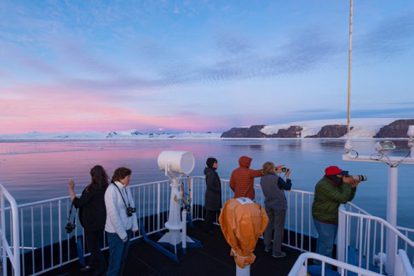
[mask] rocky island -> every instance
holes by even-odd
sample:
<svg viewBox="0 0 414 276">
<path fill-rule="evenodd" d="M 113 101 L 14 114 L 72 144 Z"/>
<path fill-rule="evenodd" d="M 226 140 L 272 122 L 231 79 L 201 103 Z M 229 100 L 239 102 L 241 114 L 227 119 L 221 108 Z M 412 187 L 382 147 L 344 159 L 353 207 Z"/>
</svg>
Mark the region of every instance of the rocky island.
<svg viewBox="0 0 414 276">
<path fill-rule="evenodd" d="M 343 138 L 347 133 L 347 128 L 346 123 L 334 123 L 330 124 L 330 122 L 340 121 L 342 120 L 328 120 L 324 121 L 313 121 L 313 123 L 306 122 L 289 125 L 276 125 L 272 126 L 262 125 L 255 125 L 248 127 L 236 127 L 222 133 L 221 138 Z M 351 120 L 351 134 L 354 133 L 357 137 L 368 138 L 407 138 L 408 125 L 414 125 L 414 119 L 354 119 L 355 125 Z"/>
</svg>

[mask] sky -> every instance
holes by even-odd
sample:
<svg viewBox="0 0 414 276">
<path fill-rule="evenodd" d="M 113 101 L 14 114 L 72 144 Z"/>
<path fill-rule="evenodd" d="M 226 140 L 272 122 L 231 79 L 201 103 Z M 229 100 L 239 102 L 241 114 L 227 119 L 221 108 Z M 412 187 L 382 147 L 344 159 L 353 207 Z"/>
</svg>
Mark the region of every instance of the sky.
<svg viewBox="0 0 414 276">
<path fill-rule="evenodd" d="M 346 118 L 347 102 L 349 0 L 242 1 L 210 1 L 206 0 L 162 1 L 42 1 L 0 0 L 0 133 L 109 131 L 134 129 L 142 131 L 164 130 L 177 131 L 223 131 L 233 127 L 257 124 L 273 124 L 304 120 Z M 354 0 L 351 114 L 353 118 L 414 118 L 414 0 Z"/>
</svg>

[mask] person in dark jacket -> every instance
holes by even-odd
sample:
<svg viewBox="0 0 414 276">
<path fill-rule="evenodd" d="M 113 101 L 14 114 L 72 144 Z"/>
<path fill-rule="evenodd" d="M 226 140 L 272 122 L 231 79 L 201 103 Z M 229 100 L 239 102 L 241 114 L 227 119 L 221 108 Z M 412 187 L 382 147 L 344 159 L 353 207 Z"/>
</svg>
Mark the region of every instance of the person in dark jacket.
<svg viewBox="0 0 414 276">
<path fill-rule="evenodd" d="M 314 200 L 312 206 L 312 214 L 318 234 L 317 247 L 316 252 L 325 256 L 332 257 L 333 245 L 335 241 L 338 227 L 338 209 L 340 205 L 352 200 L 355 195 L 356 189 L 360 181 L 348 175 L 348 172 L 343 170 L 336 166 L 330 166 L 325 169 L 325 174 L 321 180 L 315 186 Z"/>
<path fill-rule="evenodd" d="M 206 232 L 211 230 L 218 214 L 219 214 L 221 207 L 221 183 L 219 175 L 216 171 L 218 167 L 218 163 L 217 159 L 213 157 L 209 157 L 206 161 L 206 166 L 207 166 L 204 170 L 205 178 L 206 182 L 205 203 L 206 215 L 205 228 Z"/>
<path fill-rule="evenodd" d="M 261 178 L 260 183 L 265 199 L 265 207 L 269 220 L 267 227 L 264 233 L 264 243 L 266 252 L 272 252 L 272 257 L 277 258 L 281 258 L 286 256 L 286 253 L 281 250 L 283 240 L 285 217 L 287 207 L 287 203 L 284 190 L 290 190 L 292 185 L 290 177 L 291 172 L 288 168 L 285 171 L 286 182 L 281 176 L 283 166 L 275 166 L 273 162 L 267 162 L 263 164 L 263 175 Z M 272 235 L 273 233 L 273 246 L 271 246 Z"/>
<path fill-rule="evenodd" d="M 79 209 L 79 218 L 85 233 L 86 246 L 91 254 L 90 263 L 84 270 L 93 270 L 93 275 L 104 275 L 106 268 L 105 261 L 102 253 L 100 249 L 100 242 L 103 238 L 103 232 L 105 227 L 106 217 L 106 211 L 104 197 L 105 192 L 108 185 L 108 177 L 103 167 L 99 165 L 96 165 L 90 170 L 91 182 L 83 191 L 80 197 L 76 197 L 74 189 L 75 185 L 74 180 L 70 178 L 68 186 L 70 198 L 74 206 Z"/>
</svg>

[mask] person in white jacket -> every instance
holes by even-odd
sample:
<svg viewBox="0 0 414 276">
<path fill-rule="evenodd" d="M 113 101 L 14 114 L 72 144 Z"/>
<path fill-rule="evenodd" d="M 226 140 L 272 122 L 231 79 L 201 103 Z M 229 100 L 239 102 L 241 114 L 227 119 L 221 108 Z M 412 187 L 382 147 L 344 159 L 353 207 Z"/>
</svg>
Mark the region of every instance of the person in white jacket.
<svg viewBox="0 0 414 276">
<path fill-rule="evenodd" d="M 111 184 L 108 187 L 104 195 L 107 216 L 106 220 L 105 229 L 107 233 L 109 249 L 109 264 L 107 274 L 109 276 L 115 276 L 122 275 L 124 264 L 127 254 L 129 245 L 129 241 L 132 236 L 132 233 L 138 230 L 138 226 L 135 206 L 131 191 L 128 186 L 131 176 L 131 170 L 125 167 L 121 167 L 116 169 L 113 175 Z"/>
</svg>

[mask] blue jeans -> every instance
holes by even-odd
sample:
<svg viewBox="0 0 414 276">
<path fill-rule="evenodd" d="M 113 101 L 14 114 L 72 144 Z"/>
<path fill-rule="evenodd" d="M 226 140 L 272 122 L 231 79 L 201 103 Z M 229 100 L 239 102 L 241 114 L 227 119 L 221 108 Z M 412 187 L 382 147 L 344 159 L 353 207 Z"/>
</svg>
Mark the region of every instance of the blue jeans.
<svg viewBox="0 0 414 276">
<path fill-rule="evenodd" d="M 316 253 L 332 258 L 333 245 L 334 245 L 337 233 L 338 226 L 334 224 L 332 224 L 324 223 L 315 219 L 314 218 L 314 223 L 316 227 L 318 234 L 317 246 Z"/>
<path fill-rule="evenodd" d="M 132 231 L 127 229 L 128 240 L 124 243 L 118 235 L 119 234 L 106 232 L 107 233 L 109 249 L 109 264 L 107 272 L 107 276 L 115 276 L 122 275 L 125 262 L 130 242 L 130 238 L 132 237 Z"/>
</svg>

